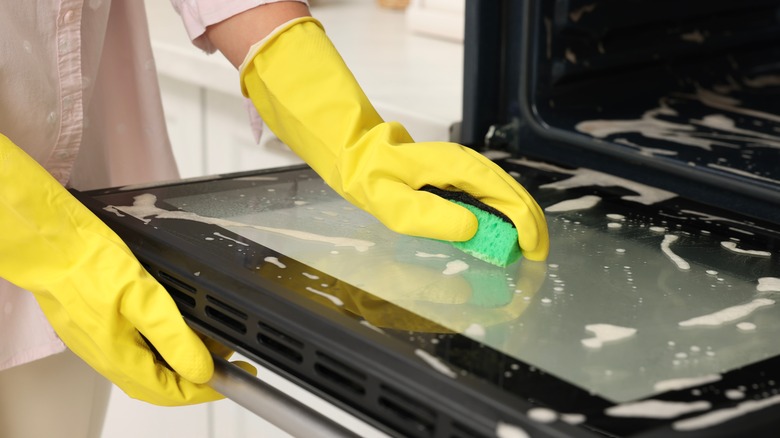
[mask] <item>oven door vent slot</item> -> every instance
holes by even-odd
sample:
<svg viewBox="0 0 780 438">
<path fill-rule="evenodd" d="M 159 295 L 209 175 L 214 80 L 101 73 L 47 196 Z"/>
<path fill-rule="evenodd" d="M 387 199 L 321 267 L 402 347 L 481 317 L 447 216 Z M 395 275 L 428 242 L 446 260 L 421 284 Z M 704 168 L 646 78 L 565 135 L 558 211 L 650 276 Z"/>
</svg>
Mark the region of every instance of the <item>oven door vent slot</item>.
<svg viewBox="0 0 780 438">
<path fill-rule="evenodd" d="M 364 374 L 349 366 L 321 352 L 317 352 L 317 361 L 314 368 L 318 375 L 337 385 L 337 387 L 348 390 L 349 392 L 360 395 L 365 394 L 366 390 L 364 385 L 366 378 Z"/>
<path fill-rule="evenodd" d="M 158 280 L 165 288 L 174 300 L 177 303 L 192 309 L 196 308 L 196 299 L 192 296 L 197 293 L 195 289 L 183 282 L 162 271 L 158 271 Z"/>
<path fill-rule="evenodd" d="M 191 294 L 196 294 L 197 289 L 178 279 L 164 271 L 158 271 L 160 279 L 160 281 L 168 284 L 176 288 L 181 291 L 185 291 Z"/>
<path fill-rule="evenodd" d="M 426 437 L 435 435 L 436 415 L 435 411 L 427 406 L 418 401 L 411 398 L 384 384 L 380 386 L 379 405 L 395 417 L 396 422 L 404 426 L 404 429 L 412 433 L 416 436 L 421 436 Z"/>
<path fill-rule="evenodd" d="M 302 351 L 304 343 L 264 323 L 258 323 L 258 330 L 257 341 L 261 347 L 275 355 L 299 364 L 303 362 L 303 355 Z"/>
<path fill-rule="evenodd" d="M 231 316 L 211 306 L 206 306 L 205 311 L 206 315 L 216 321 L 221 325 L 241 334 L 242 335 L 246 334 L 247 330 L 246 326 L 244 323 L 237 320 Z"/>
<path fill-rule="evenodd" d="M 230 305 L 227 304 L 221 300 L 217 299 L 210 295 L 207 295 L 206 299 L 210 303 L 224 311 L 230 313 L 235 317 L 245 321 L 247 320 L 247 314 Z"/>
<path fill-rule="evenodd" d="M 488 438 L 487 436 L 476 432 L 469 428 L 457 422 L 453 422 L 451 425 L 452 429 L 451 433 L 450 438 Z"/>
</svg>

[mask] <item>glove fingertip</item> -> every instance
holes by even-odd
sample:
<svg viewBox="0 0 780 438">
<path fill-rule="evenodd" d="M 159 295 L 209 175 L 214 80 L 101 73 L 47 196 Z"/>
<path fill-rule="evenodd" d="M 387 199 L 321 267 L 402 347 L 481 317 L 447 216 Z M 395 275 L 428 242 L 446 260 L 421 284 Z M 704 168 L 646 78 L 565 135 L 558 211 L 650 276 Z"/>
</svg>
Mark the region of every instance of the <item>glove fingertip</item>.
<svg viewBox="0 0 780 438">
<path fill-rule="evenodd" d="M 437 199 L 437 206 L 432 210 L 437 213 L 437 217 L 431 217 L 427 223 L 428 227 L 427 232 L 424 237 L 447 241 L 457 242 L 461 242 L 469 240 L 476 234 L 479 224 L 478 220 L 475 215 L 465 208 L 448 201 L 441 199 Z"/>
<path fill-rule="evenodd" d="M 193 334 L 195 341 L 191 342 L 184 348 L 183 348 L 172 358 L 166 357 L 166 360 L 172 369 L 183 378 L 190 382 L 197 384 L 205 384 L 211 379 L 214 373 L 214 364 L 210 352 L 199 338 Z"/>
<path fill-rule="evenodd" d="M 253 376 L 257 376 L 258 372 L 257 373 L 257 368 L 251 364 L 247 362 L 239 360 L 238 360 L 230 362 L 232 363 L 232 364 L 253 375 Z"/>
</svg>

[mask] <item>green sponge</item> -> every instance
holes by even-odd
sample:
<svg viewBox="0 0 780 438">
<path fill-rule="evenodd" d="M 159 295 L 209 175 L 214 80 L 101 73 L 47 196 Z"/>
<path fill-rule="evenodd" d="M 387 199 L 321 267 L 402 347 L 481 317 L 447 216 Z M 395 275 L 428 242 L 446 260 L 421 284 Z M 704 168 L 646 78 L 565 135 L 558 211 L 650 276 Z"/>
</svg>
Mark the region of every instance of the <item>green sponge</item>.
<svg viewBox="0 0 780 438">
<path fill-rule="evenodd" d="M 518 232 L 511 220 L 499 211 L 483 203 L 465 192 L 454 191 L 439 189 L 432 186 L 424 186 L 423 190 L 430 192 L 466 208 L 476 216 L 479 225 L 476 234 L 469 240 L 462 242 L 449 242 L 456 248 L 479 259 L 498 266 L 504 267 L 520 259 L 521 253 L 518 243 Z"/>
</svg>

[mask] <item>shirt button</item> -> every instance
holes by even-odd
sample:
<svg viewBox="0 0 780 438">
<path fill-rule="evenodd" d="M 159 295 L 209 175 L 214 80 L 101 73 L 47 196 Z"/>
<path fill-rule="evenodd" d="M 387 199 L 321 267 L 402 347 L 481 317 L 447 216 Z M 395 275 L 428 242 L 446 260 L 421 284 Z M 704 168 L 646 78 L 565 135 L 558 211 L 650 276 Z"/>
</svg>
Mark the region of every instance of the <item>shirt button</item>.
<svg viewBox="0 0 780 438">
<path fill-rule="evenodd" d="M 68 10 L 64 15 L 64 17 L 63 18 L 65 23 L 69 23 L 73 20 L 74 16 L 74 12 L 72 10 Z"/>
</svg>

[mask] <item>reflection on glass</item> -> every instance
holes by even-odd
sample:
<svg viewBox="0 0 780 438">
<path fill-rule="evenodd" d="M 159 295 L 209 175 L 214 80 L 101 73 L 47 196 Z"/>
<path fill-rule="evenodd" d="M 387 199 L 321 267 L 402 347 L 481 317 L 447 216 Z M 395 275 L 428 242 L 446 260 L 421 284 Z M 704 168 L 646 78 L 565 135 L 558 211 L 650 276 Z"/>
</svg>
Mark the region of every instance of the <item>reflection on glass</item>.
<svg viewBox="0 0 780 438">
<path fill-rule="evenodd" d="M 774 335 L 780 328 L 775 301 L 756 290 L 755 261 L 748 256 L 724 267 L 722 261 L 731 256 L 718 239 L 705 233 L 690 233 L 663 228 L 663 224 L 621 217 L 600 204 L 587 209 L 548 214 L 552 244 L 550 257 L 545 264 L 523 260 L 502 269 L 467 256 L 446 243 L 404 236 L 389 231 L 369 215 L 351 206 L 318 180 L 300 180 L 293 184 L 270 183 L 252 188 L 164 200 L 182 210 L 238 223 L 224 226 L 234 232 L 390 302 L 434 323 L 429 325 L 413 318 L 399 319 L 382 312 L 382 307 L 365 301 L 351 306 L 375 326 L 422 331 L 444 328 L 464 335 L 618 403 L 644 397 L 669 389 L 673 379 L 718 378 L 719 373 L 780 353 L 780 346 Z M 302 239 L 283 230 L 341 239 Z M 327 285 L 318 288 L 315 283 L 310 292 L 328 294 Z M 698 317 L 711 325 L 686 322 Z"/>
</svg>

